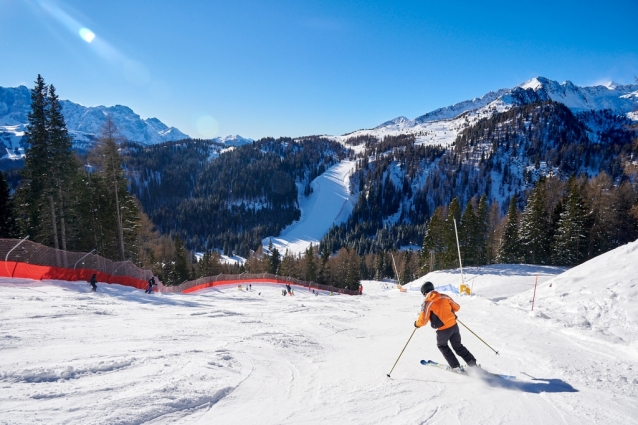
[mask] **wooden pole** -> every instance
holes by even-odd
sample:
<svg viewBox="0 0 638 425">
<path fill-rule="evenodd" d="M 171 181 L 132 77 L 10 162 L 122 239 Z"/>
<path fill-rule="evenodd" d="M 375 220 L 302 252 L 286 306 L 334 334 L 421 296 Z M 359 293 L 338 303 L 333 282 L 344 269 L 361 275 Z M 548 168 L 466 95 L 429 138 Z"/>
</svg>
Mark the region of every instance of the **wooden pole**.
<svg viewBox="0 0 638 425">
<path fill-rule="evenodd" d="M 459 259 L 460 269 L 462 277 L 462 284 L 465 285 L 464 276 L 463 271 L 461 258 L 460 247 L 459 243 L 457 227 L 455 218 L 453 219 L 454 223 L 455 233 L 456 237 L 457 247 Z"/>
<path fill-rule="evenodd" d="M 393 263 L 393 265 L 395 273 L 398 283 L 399 286 L 401 286 L 400 279 L 397 267 L 392 253 L 391 252 L 391 256 Z"/>
<path fill-rule="evenodd" d="M 538 280 L 538 275 L 536 275 L 536 279 L 535 283 L 533 296 L 532 305 L 531 311 L 533 311 L 534 306 L 535 298 L 536 289 Z"/>
</svg>

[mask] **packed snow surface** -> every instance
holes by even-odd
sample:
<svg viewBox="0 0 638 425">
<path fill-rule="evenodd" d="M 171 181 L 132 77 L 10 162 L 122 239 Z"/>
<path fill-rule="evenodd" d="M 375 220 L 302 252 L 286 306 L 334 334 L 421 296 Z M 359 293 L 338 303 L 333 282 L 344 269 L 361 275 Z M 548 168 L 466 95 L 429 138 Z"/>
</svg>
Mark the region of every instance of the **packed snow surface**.
<svg viewBox="0 0 638 425">
<path fill-rule="evenodd" d="M 195 424 L 306 424 L 341 423 L 362 424 L 555 424 L 638 424 L 638 353 L 636 349 L 638 268 L 636 241 L 562 274 L 555 268 L 510 265 L 463 270 L 474 278 L 475 297 L 452 295 L 462 306 L 458 318 L 501 354 L 497 355 L 461 326 L 463 341 L 487 371 L 516 375 L 515 381 L 464 376 L 420 365 L 420 359 L 444 360 L 435 345 L 435 333 L 429 326 L 416 331 L 389 379 L 387 375 L 408 340 L 423 299 L 418 291 L 400 292 L 381 282 L 364 282 L 364 296 L 316 295 L 298 288 L 293 296 L 282 296 L 280 286 L 253 285 L 251 292 L 232 287 L 205 290 L 195 294 L 151 295 L 120 285 L 98 284 L 98 293 L 91 293 L 86 282 L 37 281 L 3 278 L 0 287 L 0 424 Z M 458 282 L 459 270 L 433 273 L 425 277 L 439 287 Z M 536 275 L 540 276 L 533 313 L 531 298 Z"/>
<path fill-rule="evenodd" d="M 335 165 L 311 182 L 312 194 L 307 197 L 300 196 L 300 205 L 301 215 L 300 220 L 285 228 L 278 237 L 266 237 L 262 242 L 265 247 L 271 243 L 283 254 L 287 251 L 291 254 L 303 253 L 312 244 L 318 247 L 319 242 L 333 225 L 338 225 L 347 220 L 353 209 L 355 200 L 349 193 L 349 178 L 356 165 L 355 161 L 346 160 Z"/>
</svg>

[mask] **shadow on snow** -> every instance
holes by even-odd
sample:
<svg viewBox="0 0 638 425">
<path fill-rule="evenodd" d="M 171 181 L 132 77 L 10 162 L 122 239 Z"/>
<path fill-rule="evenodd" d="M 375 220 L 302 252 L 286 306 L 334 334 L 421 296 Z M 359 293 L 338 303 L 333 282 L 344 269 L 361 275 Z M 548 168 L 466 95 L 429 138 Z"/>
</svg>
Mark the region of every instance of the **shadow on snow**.
<svg viewBox="0 0 638 425">
<path fill-rule="evenodd" d="M 533 381 L 522 381 L 502 379 L 487 379 L 485 380 L 490 386 L 500 388 L 535 394 L 546 393 L 578 392 L 579 391 L 568 383 L 560 379 L 555 379 L 537 378 L 531 377 Z"/>
</svg>

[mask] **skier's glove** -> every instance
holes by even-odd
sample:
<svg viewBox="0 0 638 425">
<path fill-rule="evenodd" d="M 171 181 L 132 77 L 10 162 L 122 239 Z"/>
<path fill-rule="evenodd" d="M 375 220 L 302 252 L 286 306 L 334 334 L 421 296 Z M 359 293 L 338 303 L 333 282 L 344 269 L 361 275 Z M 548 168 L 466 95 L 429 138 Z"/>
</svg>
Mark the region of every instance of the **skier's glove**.
<svg viewBox="0 0 638 425">
<path fill-rule="evenodd" d="M 418 324 L 417 326 L 417 321 L 414 322 L 414 327 L 417 328 L 419 328 Z"/>
</svg>

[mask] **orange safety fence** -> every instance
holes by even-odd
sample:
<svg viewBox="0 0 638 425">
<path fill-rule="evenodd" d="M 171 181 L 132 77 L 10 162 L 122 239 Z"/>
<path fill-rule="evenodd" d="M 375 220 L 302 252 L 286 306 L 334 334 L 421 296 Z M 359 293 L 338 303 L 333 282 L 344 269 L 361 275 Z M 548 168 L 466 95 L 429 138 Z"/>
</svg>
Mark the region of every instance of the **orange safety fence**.
<svg viewBox="0 0 638 425">
<path fill-rule="evenodd" d="M 130 261 L 116 262 L 92 253 L 74 252 L 64 251 L 26 240 L 0 238 L 0 277 L 26 278 L 38 280 L 49 279 L 72 281 L 88 281 L 94 272 L 99 283 L 115 283 L 140 289 L 147 289 L 149 279 L 153 276 L 152 271 L 140 268 Z M 314 282 L 266 273 L 256 274 L 243 273 L 228 275 L 224 274 L 204 277 L 173 286 L 165 286 L 156 278 L 157 287 L 153 291 L 165 293 L 190 293 L 212 287 L 253 283 L 289 285 L 306 289 L 351 295 L 360 295 L 359 291 L 318 284 Z"/>
<path fill-rule="evenodd" d="M 39 280 L 48 279 L 72 281 L 89 281 L 92 274 L 95 274 L 99 283 L 115 283 L 140 289 L 147 289 L 147 281 L 152 275 L 151 271 L 140 268 L 130 261 L 116 262 L 94 254 L 59 250 L 26 240 L 6 239 L 0 239 L 0 277 L 25 278 Z"/>
<path fill-rule="evenodd" d="M 314 290 L 351 295 L 360 295 L 359 290 L 352 290 L 326 285 L 321 285 L 314 282 L 308 281 L 266 273 L 256 274 L 243 273 L 230 275 L 226 274 L 222 274 L 215 276 L 209 276 L 190 281 L 174 286 L 163 287 L 158 291 L 165 292 L 173 292 L 190 293 L 207 288 L 231 285 L 241 285 L 253 283 L 256 284 L 274 284 L 289 285 L 306 289 L 309 291 Z"/>
</svg>

